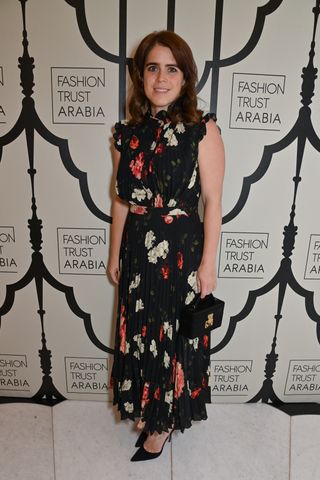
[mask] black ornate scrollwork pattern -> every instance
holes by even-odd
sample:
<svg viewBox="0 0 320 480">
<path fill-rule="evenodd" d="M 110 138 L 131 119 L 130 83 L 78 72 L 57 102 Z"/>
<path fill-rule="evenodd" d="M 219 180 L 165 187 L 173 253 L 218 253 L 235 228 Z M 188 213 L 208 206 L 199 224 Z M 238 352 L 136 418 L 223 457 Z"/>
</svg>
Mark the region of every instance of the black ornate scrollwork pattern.
<svg viewBox="0 0 320 480">
<path fill-rule="evenodd" d="M 26 25 L 26 0 L 19 0 L 21 4 L 23 24 L 23 54 L 19 59 L 20 76 L 23 96 L 22 105 L 22 110 L 16 123 L 8 133 L 0 138 L 0 160 L 2 153 L 3 147 L 16 140 L 21 133 L 25 132 L 27 147 L 29 167 L 27 171 L 30 178 L 32 196 L 31 201 L 32 216 L 28 221 L 28 227 L 30 231 L 30 243 L 33 251 L 29 268 L 20 280 L 6 286 L 6 294 L 5 299 L 0 309 L 0 319 L 9 312 L 14 303 L 16 292 L 24 288 L 34 280 L 35 282 L 38 307 L 37 312 L 40 318 L 41 328 L 41 339 L 42 347 L 39 351 L 40 362 L 43 375 L 41 387 L 36 394 L 32 397 L 31 401 L 53 405 L 65 399 L 54 385 L 51 375 L 51 351 L 47 349 L 47 343 L 44 326 L 45 309 L 43 303 L 43 284 L 45 280 L 52 288 L 64 293 L 69 308 L 75 315 L 83 320 L 84 326 L 89 339 L 102 351 L 112 353 L 112 349 L 104 345 L 96 336 L 93 329 L 90 314 L 82 310 L 78 304 L 75 297 L 73 287 L 62 284 L 50 273 L 46 266 L 41 252 L 42 246 L 42 232 L 43 225 L 42 220 L 38 218 L 35 189 L 36 170 L 34 164 L 34 135 L 35 131 L 48 142 L 59 147 L 61 158 L 68 172 L 79 179 L 80 187 L 87 205 L 97 217 L 109 221 L 108 217 L 98 210 L 94 204 L 89 193 L 86 173 L 79 170 L 72 161 L 68 146 L 68 141 L 60 138 L 51 133 L 43 124 L 37 114 L 34 101 L 32 97 L 34 84 L 33 70 L 34 66 L 34 58 L 30 57 L 28 50 L 28 44 Z"/>
<path fill-rule="evenodd" d="M 34 280 L 35 284 L 41 328 L 41 348 L 39 352 L 41 368 L 43 375 L 42 385 L 30 401 L 52 405 L 65 399 L 54 385 L 51 375 L 51 352 L 47 347 L 45 331 L 45 310 L 43 302 L 43 285 L 45 281 L 54 289 L 64 293 L 69 309 L 78 317 L 82 319 L 88 338 L 102 352 L 113 353 L 112 349 L 103 344 L 97 337 L 93 328 L 90 314 L 81 309 L 75 298 L 73 287 L 64 285 L 51 275 L 46 267 L 42 253 L 42 237 L 43 221 L 37 217 L 37 206 L 35 189 L 36 171 L 34 163 L 34 134 L 35 130 L 44 140 L 58 148 L 62 162 L 68 173 L 78 180 L 84 203 L 92 214 L 101 220 L 111 224 L 111 218 L 96 206 L 91 196 L 88 184 L 87 173 L 78 169 L 71 156 L 67 139 L 61 138 L 51 133 L 38 116 L 32 96 L 35 85 L 33 76 L 34 60 L 29 54 L 26 24 L 26 0 L 17 0 L 21 4 L 23 23 L 23 53 L 19 60 L 23 98 L 21 112 L 15 124 L 9 132 L 0 138 L 0 161 L 3 147 L 15 141 L 23 131 L 26 137 L 29 167 L 27 171 L 30 178 L 32 195 L 31 200 L 31 217 L 28 222 L 32 252 L 30 267 L 20 280 L 7 286 L 5 300 L 0 309 L 0 318 L 10 311 L 14 303 L 16 292 L 24 288 Z M 305 299 L 305 306 L 308 317 L 317 324 L 317 337 L 320 342 L 320 317 L 314 306 L 314 293 L 303 288 L 295 278 L 292 269 L 292 257 L 298 228 L 295 223 L 297 191 L 301 180 L 301 169 L 307 139 L 313 148 L 320 152 L 320 140 L 314 129 L 311 118 L 311 107 L 317 73 L 314 63 L 316 30 L 320 9 L 320 0 L 317 0 L 313 9 L 314 17 L 313 31 L 308 65 L 303 70 L 302 76 L 301 103 L 298 118 L 289 132 L 274 144 L 265 146 L 260 163 L 252 174 L 244 178 L 241 192 L 239 198 L 230 212 L 223 217 L 223 224 L 228 223 L 240 213 L 249 199 L 251 186 L 263 178 L 270 166 L 275 154 L 285 149 L 297 139 L 296 170 L 293 179 L 293 197 L 288 224 L 284 227 L 282 248 L 283 256 L 279 268 L 271 280 L 265 285 L 249 292 L 245 305 L 237 315 L 232 316 L 226 334 L 219 344 L 212 348 L 210 353 L 214 354 L 222 350 L 229 342 L 233 336 L 238 323 L 248 317 L 253 310 L 258 298 L 277 288 L 278 292 L 277 307 L 274 317 L 275 327 L 270 352 L 266 354 L 265 377 L 261 389 L 249 402 L 261 401 L 267 403 L 271 403 L 291 414 L 296 412 L 292 405 L 282 403 L 273 390 L 273 380 L 278 359 L 276 351 L 278 329 L 282 315 L 283 304 L 288 287 Z M 211 75 L 210 111 L 218 112 L 219 75 L 221 68 L 236 64 L 246 58 L 253 52 L 261 37 L 267 17 L 277 11 L 283 0 L 269 0 L 264 5 L 257 8 L 256 17 L 253 29 L 246 44 L 238 52 L 227 58 L 221 58 L 221 50 L 224 0 L 216 0 L 215 7 L 214 35 L 212 60 L 206 60 L 197 88 L 198 93 L 203 89 Z M 93 53 L 107 62 L 118 64 L 119 68 L 118 86 L 119 90 L 118 107 L 119 119 L 125 118 L 125 106 L 127 75 L 127 67 L 130 73 L 132 59 L 127 57 L 127 0 L 119 0 L 119 52 L 115 54 L 103 49 L 95 40 L 89 28 L 86 17 L 85 0 L 64 0 L 75 10 L 78 27 L 84 42 Z M 176 4 L 175 0 L 167 0 L 167 29 L 174 31 L 175 27 Z M 312 403 L 306 408 L 311 413 L 320 413 Z"/>
<path fill-rule="evenodd" d="M 282 252 L 283 257 L 278 270 L 270 281 L 265 285 L 255 290 L 249 291 L 247 300 L 243 308 L 238 314 L 231 317 L 229 327 L 222 341 L 210 351 L 215 353 L 221 350 L 230 340 L 234 333 L 237 323 L 250 315 L 258 298 L 268 293 L 275 288 L 278 288 L 277 310 L 275 316 L 275 330 L 270 353 L 266 355 L 265 379 L 261 389 L 248 403 L 260 401 L 267 403 L 271 402 L 283 410 L 291 414 L 296 413 L 294 407 L 281 401 L 274 392 L 272 378 L 275 372 L 278 354 L 276 354 L 277 334 L 279 323 L 282 317 L 282 309 L 287 287 L 291 288 L 295 293 L 305 299 L 306 312 L 310 319 L 315 322 L 318 341 L 320 342 L 320 316 L 314 307 L 314 292 L 306 290 L 297 281 L 292 270 L 292 256 L 295 245 L 295 239 L 299 229 L 295 224 L 297 194 L 299 185 L 302 180 L 300 173 L 307 139 L 315 149 L 320 152 L 320 139 L 316 134 L 312 123 L 310 106 L 314 95 L 315 81 L 317 77 L 317 70 L 314 66 L 313 62 L 315 54 L 315 38 L 320 10 L 320 0 L 316 0 L 316 4 L 313 9 L 314 17 L 313 33 L 307 66 L 302 69 L 302 77 L 301 100 L 302 106 L 299 111 L 298 118 L 293 127 L 285 137 L 274 145 L 266 146 L 259 166 L 252 175 L 244 179 L 242 191 L 238 203 L 230 214 L 224 219 L 225 223 L 235 217 L 244 205 L 248 197 L 251 185 L 262 178 L 270 165 L 274 154 L 286 148 L 295 141 L 297 141 L 296 161 L 296 169 L 294 177 L 293 199 L 289 216 L 289 223 L 284 226 Z M 308 413 L 319 413 L 319 404 L 313 404 L 308 407 Z"/>
</svg>

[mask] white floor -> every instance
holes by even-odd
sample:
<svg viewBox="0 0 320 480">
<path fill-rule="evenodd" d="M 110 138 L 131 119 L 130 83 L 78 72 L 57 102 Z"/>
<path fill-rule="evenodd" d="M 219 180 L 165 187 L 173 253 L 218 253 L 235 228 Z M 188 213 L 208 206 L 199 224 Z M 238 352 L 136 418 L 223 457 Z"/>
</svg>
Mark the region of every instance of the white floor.
<svg viewBox="0 0 320 480">
<path fill-rule="evenodd" d="M 207 404 L 208 420 L 194 423 L 192 427 L 184 432 L 173 432 L 171 444 L 166 442 L 162 455 L 156 459 L 144 462 L 129 462 L 135 450 L 134 444 L 138 434 L 132 421 L 119 421 L 119 416 L 111 403 L 80 401 L 65 401 L 52 408 L 40 405 L 19 403 L 0 404 L 0 480 L 121 480 L 125 479 L 172 480 L 189 479 L 196 480 L 206 478 L 216 480 L 320 480 L 320 415 L 305 415 L 292 417 L 266 404 Z"/>
</svg>

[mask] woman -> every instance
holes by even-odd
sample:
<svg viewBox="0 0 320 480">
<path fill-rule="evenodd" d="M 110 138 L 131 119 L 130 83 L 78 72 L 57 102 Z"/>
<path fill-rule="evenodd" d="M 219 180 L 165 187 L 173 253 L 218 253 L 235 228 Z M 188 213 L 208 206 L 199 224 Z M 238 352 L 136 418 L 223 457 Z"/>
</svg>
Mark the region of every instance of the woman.
<svg viewBox="0 0 320 480">
<path fill-rule="evenodd" d="M 182 431 L 192 425 L 191 420 L 203 420 L 207 418 L 205 403 L 210 403 L 210 389 L 208 385 L 210 338 L 206 337 L 189 340 L 178 334 L 180 311 L 184 305 L 190 303 L 196 292 L 201 292 L 202 299 L 216 288 L 216 256 L 221 224 L 221 200 L 224 171 L 224 148 L 213 114 L 205 114 L 197 108 L 196 85 L 197 71 L 191 50 L 184 40 L 173 32 L 161 31 L 149 34 L 141 42 L 134 56 L 132 73 L 133 89 L 129 104 L 130 122 L 117 122 L 114 135 L 116 151 L 114 163 L 117 195 L 112 204 L 111 242 L 107 272 L 118 286 L 119 296 L 114 359 L 110 383 L 114 394 L 113 405 L 117 404 L 122 418 L 140 418 L 137 427 L 143 430 L 136 444 L 141 447 L 130 460 L 134 461 L 150 459 L 159 456 L 167 438 L 171 439 L 173 429 Z M 201 194 L 204 206 L 203 224 L 198 216 L 198 202 Z"/>
</svg>

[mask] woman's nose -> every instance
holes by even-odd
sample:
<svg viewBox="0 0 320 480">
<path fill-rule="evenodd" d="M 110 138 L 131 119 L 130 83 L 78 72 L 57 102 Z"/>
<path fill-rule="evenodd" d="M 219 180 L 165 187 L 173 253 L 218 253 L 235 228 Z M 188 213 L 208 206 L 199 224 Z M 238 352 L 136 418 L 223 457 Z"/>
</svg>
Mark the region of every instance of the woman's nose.
<svg viewBox="0 0 320 480">
<path fill-rule="evenodd" d="M 166 72 L 164 70 L 160 69 L 159 68 L 158 75 L 158 81 L 166 81 L 167 79 Z"/>
</svg>

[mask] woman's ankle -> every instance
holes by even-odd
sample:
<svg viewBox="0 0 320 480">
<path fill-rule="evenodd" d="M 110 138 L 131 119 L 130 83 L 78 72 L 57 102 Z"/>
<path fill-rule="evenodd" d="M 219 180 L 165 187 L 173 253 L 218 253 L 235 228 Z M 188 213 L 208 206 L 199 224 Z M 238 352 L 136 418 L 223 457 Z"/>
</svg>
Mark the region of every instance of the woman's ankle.
<svg viewBox="0 0 320 480">
<path fill-rule="evenodd" d="M 137 424 L 138 425 L 136 425 L 139 430 L 143 430 L 144 427 L 146 422 L 141 420 L 142 419 L 140 419 Z"/>
</svg>

